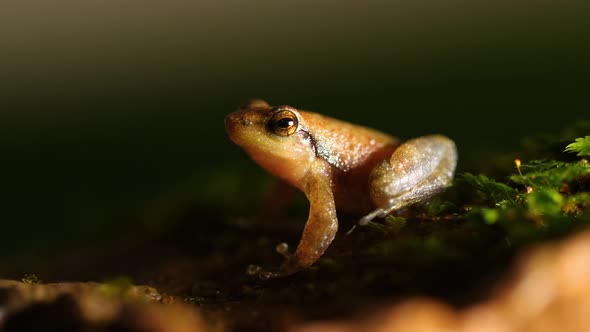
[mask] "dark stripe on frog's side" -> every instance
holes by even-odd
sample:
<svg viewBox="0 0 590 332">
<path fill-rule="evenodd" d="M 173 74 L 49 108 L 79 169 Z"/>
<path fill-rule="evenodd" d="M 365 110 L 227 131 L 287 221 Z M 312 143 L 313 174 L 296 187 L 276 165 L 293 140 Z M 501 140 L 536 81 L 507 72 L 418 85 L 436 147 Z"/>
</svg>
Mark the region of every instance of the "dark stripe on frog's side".
<svg viewBox="0 0 590 332">
<path fill-rule="evenodd" d="M 303 135 L 305 139 L 309 139 L 311 146 L 316 157 L 324 159 L 323 157 L 318 154 L 317 142 L 316 140 L 308 131 L 304 130 L 301 130 L 297 133 Z"/>
<path fill-rule="evenodd" d="M 329 156 L 329 152 L 326 151 L 324 147 L 320 146 L 319 146 L 318 142 L 313 135 L 311 135 L 308 131 L 304 130 L 301 130 L 298 132 L 304 134 L 306 139 L 309 139 L 310 142 L 313 150 L 316 157 L 322 159 L 326 161 L 330 164 L 338 169 L 340 169 L 339 165 L 338 165 L 330 160 Z"/>
</svg>

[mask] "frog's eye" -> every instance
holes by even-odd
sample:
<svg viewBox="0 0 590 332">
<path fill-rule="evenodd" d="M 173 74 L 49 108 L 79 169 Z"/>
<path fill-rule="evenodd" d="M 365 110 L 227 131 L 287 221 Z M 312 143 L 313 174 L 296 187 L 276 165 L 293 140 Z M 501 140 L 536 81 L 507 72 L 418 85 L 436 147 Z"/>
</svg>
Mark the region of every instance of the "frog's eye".
<svg viewBox="0 0 590 332">
<path fill-rule="evenodd" d="M 275 134 L 279 136 L 287 136 L 291 135 L 296 132 L 298 125 L 298 120 L 296 115 L 292 111 L 286 110 L 280 110 L 273 114 L 269 122 L 269 129 Z"/>
</svg>

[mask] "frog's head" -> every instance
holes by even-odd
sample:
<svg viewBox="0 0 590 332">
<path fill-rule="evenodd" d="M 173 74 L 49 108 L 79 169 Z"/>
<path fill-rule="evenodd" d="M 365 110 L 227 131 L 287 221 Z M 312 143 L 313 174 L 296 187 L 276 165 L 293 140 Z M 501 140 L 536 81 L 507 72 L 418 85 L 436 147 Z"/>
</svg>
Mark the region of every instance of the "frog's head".
<svg viewBox="0 0 590 332">
<path fill-rule="evenodd" d="M 315 158 L 315 154 L 311 137 L 305 127 L 305 123 L 301 112 L 290 106 L 284 106 L 272 107 L 262 100 L 252 100 L 244 105 L 237 111 L 226 116 L 224 121 L 227 132 L 232 141 L 243 148 L 257 163 L 271 173 L 297 186 L 299 181 L 304 174 L 310 164 Z"/>
</svg>

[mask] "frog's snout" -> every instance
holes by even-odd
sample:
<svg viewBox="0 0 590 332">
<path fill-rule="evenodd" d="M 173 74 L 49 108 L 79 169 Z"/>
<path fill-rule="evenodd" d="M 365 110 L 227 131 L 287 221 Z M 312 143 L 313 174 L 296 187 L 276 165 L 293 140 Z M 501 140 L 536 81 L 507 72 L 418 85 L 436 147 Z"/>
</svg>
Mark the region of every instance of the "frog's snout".
<svg viewBox="0 0 590 332">
<path fill-rule="evenodd" d="M 243 114 L 243 112 L 236 112 L 225 116 L 224 121 L 225 128 L 231 140 L 235 143 L 239 145 L 243 140 L 243 135 L 250 131 L 254 122 Z"/>
<path fill-rule="evenodd" d="M 251 126 L 254 122 L 238 113 L 233 113 L 226 116 L 225 115 L 224 121 L 225 127 L 227 131 L 231 133 L 235 130 L 237 130 L 242 129 L 238 127 L 246 127 Z"/>
</svg>

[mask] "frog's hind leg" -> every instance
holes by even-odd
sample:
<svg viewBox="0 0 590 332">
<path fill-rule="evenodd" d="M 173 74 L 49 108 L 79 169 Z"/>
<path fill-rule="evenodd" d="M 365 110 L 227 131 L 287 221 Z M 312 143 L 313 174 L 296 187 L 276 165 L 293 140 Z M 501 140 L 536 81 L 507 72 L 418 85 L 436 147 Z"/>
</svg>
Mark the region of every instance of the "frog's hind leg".
<svg viewBox="0 0 590 332">
<path fill-rule="evenodd" d="M 448 137 L 437 135 L 419 137 L 407 142 L 396 149 L 389 160 L 385 160 L 378 164 L 370 175 L 369 180 L 370 195 L 373 202 L 378 208 L 360 219 L 359 225 L 365 225 L 371 220 L 377 217 L 384 217 L 393 211 L 414 203 L 428 199 L 450 185 L 455 170 L 457 159 L 457 152 L 455 144 Z"/>
</svg>

